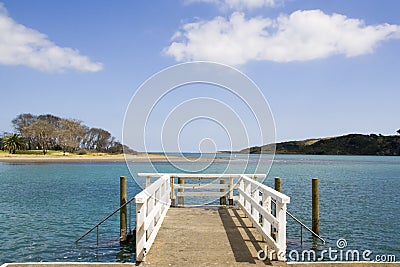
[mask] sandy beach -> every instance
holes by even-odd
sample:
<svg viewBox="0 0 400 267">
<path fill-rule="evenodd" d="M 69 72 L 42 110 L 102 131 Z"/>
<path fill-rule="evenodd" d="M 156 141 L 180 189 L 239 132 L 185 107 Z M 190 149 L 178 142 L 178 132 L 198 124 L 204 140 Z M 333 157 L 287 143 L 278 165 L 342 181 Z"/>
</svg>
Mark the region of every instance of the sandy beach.
<svg viewBox="0 0 400 267">
<path fill-rule="evenodd" d="M 0 153 L 0 162 L 23 163 L 39 163 L 52 162 L 56 163 L 58 162 L 62 163 L 75 162 L 125 162 L 125 158 L 124 154 L 115 154 L 117 155 L 97 153 L 88 155 L 81 155 L 69 154 L 64 156 L 61 152 L 58 156 L 58 154 L 44 155 L 15 154 L 10 154 Z M 148 154 L 142 153 L 144 154 L 129 155 L 129 161 L 140 162 L 148 161 L 149 159 L 152 161 L 167 161 L 167 158 L 163 155 L 156 155 Z M 174 158 L 179 159 L 178 156 Z"/>
<path fill-rule="evenodd" d="M 58 153 L 53 153 L 45 155 L 37 154 L 18 154 L 0 153 L 0 162 L 21 163 L 58 163 L 91 162 L 125 162 L 125 154 L 116 154 L 96 153 L 83 155 L 69 154 L 64 155 L 61 151 Z M 168 156 L 168 159 L 165 155 L 159 154 L 155 154 L 139 153 L 135 155 L 128 154 L 126 159 L 130 162 L 145 162 L 150 161 L 154 162 L 159 161 L 165 162 L 170 161 L 195 161 L 199 160 L 201 161 L 205 160 L 207 161 L 210 159 L 205 159 L 187 158 L 175 156 Z M 221 158 L 217 158 L 213 160 L 225 160 Z"/>
</svg>

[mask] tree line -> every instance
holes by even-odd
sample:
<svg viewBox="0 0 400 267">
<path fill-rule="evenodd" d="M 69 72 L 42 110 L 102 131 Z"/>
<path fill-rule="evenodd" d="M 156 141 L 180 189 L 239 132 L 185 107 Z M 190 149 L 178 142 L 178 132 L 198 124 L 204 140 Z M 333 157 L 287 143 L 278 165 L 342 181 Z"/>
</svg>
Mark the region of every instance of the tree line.
<svg viewBox="0 0 400 267">
<path fill-rule="evenodd" d="M 20 149 L 33 150 L 41 150 L 44 155 L 50 150 L 60 150 L 64 152 L 91 151 L 95 152 L 116 153 L 123 153 L 124 149 L 127 151 L 133 152 L 119 142 L 106 130 L 99 128 L 91 128 L 85 125 L 79 120 L 61 118 L 50 114 L 42 115 L 33 115 L 29 113 L 22 113 L 12 120 L 13 127 L 16 133 L 3 136 L 2 141 L 2 150 L 7 150 L 11 153 L 15 153 L 15 151 Z"/>
</svg>

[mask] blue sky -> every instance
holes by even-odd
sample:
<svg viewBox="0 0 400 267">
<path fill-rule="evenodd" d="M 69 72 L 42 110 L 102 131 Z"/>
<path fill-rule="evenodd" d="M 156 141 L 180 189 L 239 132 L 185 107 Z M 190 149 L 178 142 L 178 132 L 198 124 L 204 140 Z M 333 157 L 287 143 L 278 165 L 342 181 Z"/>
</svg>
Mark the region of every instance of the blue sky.
<svg viewBox="0 0 400 267">
<path fill-rule="evenodd" d="M 293 0 L 247 0 L 111 1 L 0 0 L 0 70 L 1 102 L 0 131 L 12 131 L 11 120 L 20 113 L 44 114 L 49 113 L 63 117 L 81 119 L 86 125 L 107 129 L 120 140 L 125 111 L 134 92 L 150 75 L 177 63 L 195 60 L 209 60 L 232 65 L 254 80 L 268 101 L 275 120 L 277 141 L 293 140 L 340 135 L 350 133 L 372 133 L 393 134 L 400 128 L 398 104 L 400 97 L 400 2 L 395 0 L 339 0 L 335 1 Z M 182 150 L 195 150 L 197 146 L 191 145 L 189 127 Z M 160 151 L 159 142 L 155 140 L 149 150 Z M 226 143 L 222 142 L 218 149 L 226 149 Z M 192 90 L 203 90 L 195 85 Z"/>
</svg>

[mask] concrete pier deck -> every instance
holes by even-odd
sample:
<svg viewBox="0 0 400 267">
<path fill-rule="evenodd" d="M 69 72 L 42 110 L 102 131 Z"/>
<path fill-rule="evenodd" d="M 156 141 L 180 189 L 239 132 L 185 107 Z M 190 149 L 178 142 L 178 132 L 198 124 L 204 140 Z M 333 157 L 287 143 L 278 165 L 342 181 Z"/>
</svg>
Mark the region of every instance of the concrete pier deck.
<svg viewBox="0 0 400 267">
<path fill-rule="evenodd" d="M 193 266 L 193 264 L 197 266 L 261 266 L 272 265 L 269 261 L 262 261 L 258 259 L 257 254 L 259 250 L 264 249 L 265 244 L 257 230 L 252 226 L 250 221 L 240 209 L 220 207 L 207 207 L 203 208 L 170 208 L 165 218 L 161 228 L 144 262 L 140 266 Z M 274 265 L 281 266 L 286 264 L 279 262 L 273 262 Z"/>
</svg>

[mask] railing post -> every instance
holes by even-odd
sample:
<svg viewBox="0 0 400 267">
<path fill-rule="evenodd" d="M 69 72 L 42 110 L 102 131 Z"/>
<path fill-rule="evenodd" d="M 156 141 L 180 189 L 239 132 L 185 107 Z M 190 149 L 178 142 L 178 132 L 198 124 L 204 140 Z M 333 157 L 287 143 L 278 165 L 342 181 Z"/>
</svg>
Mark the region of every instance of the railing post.
<svg viewBox="0 0 400 267">
<path fill-rule="evenodd" d="M 244 190 L 244 182 L 242 178 L 239 178 L 238 184 L 238 188 L 242 190 L 243 192 Z M 244 197 L 240 191 L 239 192 L 239 198 L 238 202 L 243 206 L 244 206 Z"/>
<path fill-rule="evenodd" d="M 146 217 L 146 221 L 147 220 L 151 219 L 151 223 L 148 226 L 146 233 L 146 239 L 148 239 L 148 238 L 152 232 L 154 228 L 155 223 L 154 222 L 155 218 L 149 218 L 148 216 L 153 210 L 155 206 L 155 194 L 150 196 L 149 197 L 147 200 Z M 146 203 L 145 204 L 146 206 Z"/>
<path fill-rule="evenodd" d="M 243 179 L 244 183 L 244 192 L 248 195 L 250 196 L 251 194 L 251 185 L 247 180 Z M 247 200 L 245 200 L 245 206 L 246 210 L 250 211 L 251 209 L 251 202 Z"/>
<path fill-rule="evenodd" d="M 147 240 L 145 228 L 144 230 L 144 224 L 146 216 L 146 204 L 141 202 L 136 202 L 136 261 L 139 261 L 137 262 L 143 261 L 146 252 L 145 249 L 145 245 Z"/>
<path fill-rule="evenodd" d="M 226 195 L 224 195 L 220 197 L 220 205 L 226 205 Z M 221 184 L 225 185 L 226 184 L 226 180 L 224 179 L 220 179 L 220 184 L 223 185 Z M 221 194 L 222 193 L 226 192 L 226 189 L 222 188 L 223 189 L 220 189 Z"/>
<path fill-rule="evenodd" d="M 163 203 L 165 206 L 172 205 L 172 196 L 174 196 L 174 198 L 173 202 L 175 202 L 175 196 L 172 189 L 173 189 L 173 177 L 170 177 L 170 180 L 165 182 L 165 189 L 167 193 L 164 195 L 164 199 L 162 199 Z M 172 180 L 172 184 L 171 182 Z"/>
<path fill-rule="evenodd" d="M 125 242 L 127 237 L 127 208 L 125 204 L 126 204 L 127 200 L 127 195 L 126 180 L 126 176 L 121 176 L 120 179 L 120 206 L 125 205 L 125 206 L 120 209 L 120 242 Z"/>
<path fill-rule="evenodd" d="M 170 183 L 171 197 L 170 195 L 171 199 L 171 206 L 175 207 L 176 203 L 175 202 L 176 198 L 174 188 L 174 179 L 175 179 L 174 177 L 170 177 Z"/>
<path fill-rule="evenodd" d="M 146 183 L 145 187 L 146 189 L 149 185 L 150 187 L 151 182 L 151 178 L 152 177 L 148 176 L 146 178 Z"/>
<path fill-rule="evenodd" d="M 184 205 L 184 196 L 178 196 L 178 205 L 183 207 Z M 178 184 L 181 186 L 185 185 L 184 184 L 184 179 L 182 178 L 178 178 Z M 179 192 L 183 193 L 184 191 L 184 189 L 183 188 L 179 188 L 178 191 Z"/>
<path fill-rule="evenodd" d="M 269 214 L 272 214 L 271 209 L 271 197 L 272 196 L 268 195 L 266 191 L 263 191 L 262 194 L 262 205 L 266 210 Z M 264 229 L 269 236 L 271 236 L 271 223 L 266 219 L 268 218 L 263 217 L 262 224 L 263 229 Z"/>
<path fill-rule="evenodd" d="M 231 176 L 229 179 L 229 205 L 232 206 L 233 206 L 233 179 Z"/>
<path fill-rule="evenodd" d="M 165 183 L 163 183 L 157 193 L 157 190 L 156 192 L 154 205 L 157 207 L 157 206 L 161 201 L 161 206 L 163 203 L 162 204 L 163 199 L 161 199 L 161 198 L 165 191 Z M 155 221 L 155 225 L 157 223 L 161 215 L 161 211 L 162 210 L 158 209 L 157 210 Z M 169 182 L 167 179 L 167 183 Z"/>
<path fill-rule="evenodd" d="M 253 193 L 253 199 L 257 202 L 255 203 L 260 204 L 260 191 L 258 187 L 258 185 L 255 189 L 253 188 L 251 189 Z M 255 222 L 260 223 L 260 214 L 258 210 L 256 208 L 252 207 L 252 213 L 254 221 L 257 221 Z"/>
<path fill-rule="evenodd" d="M 274 184 L 274 188 L 276 191 L 280 192 L 282 191 L 281 178 L 279 177 L 275 177 Z M 272 205 L 272 202 L 271 204 L 271 208 L 273 207 L 273 209 L 271 209 L 271 213 L 273 215 L 276 217 L 277 217 L 277 204 Z M 276 233 L 278 229 L 274 228 L 276 227 L 271 226 L 271 236 L 273 236 L 276 240 Z"/>
<path fill-rule="evenodd" d="M 286 203 L 278 202 L 276 202 L 276 214 L 277 214 L 276 218 L 278 219 L 279 223 L 277 230 L 276 237 L 276 242 L 278 247 L 278 251 L 276 253 L 277 259 L 281 261 L 285 259 L 286 247 L 286 212 L 287 206 L 286 208 Z"/>
</svg>

